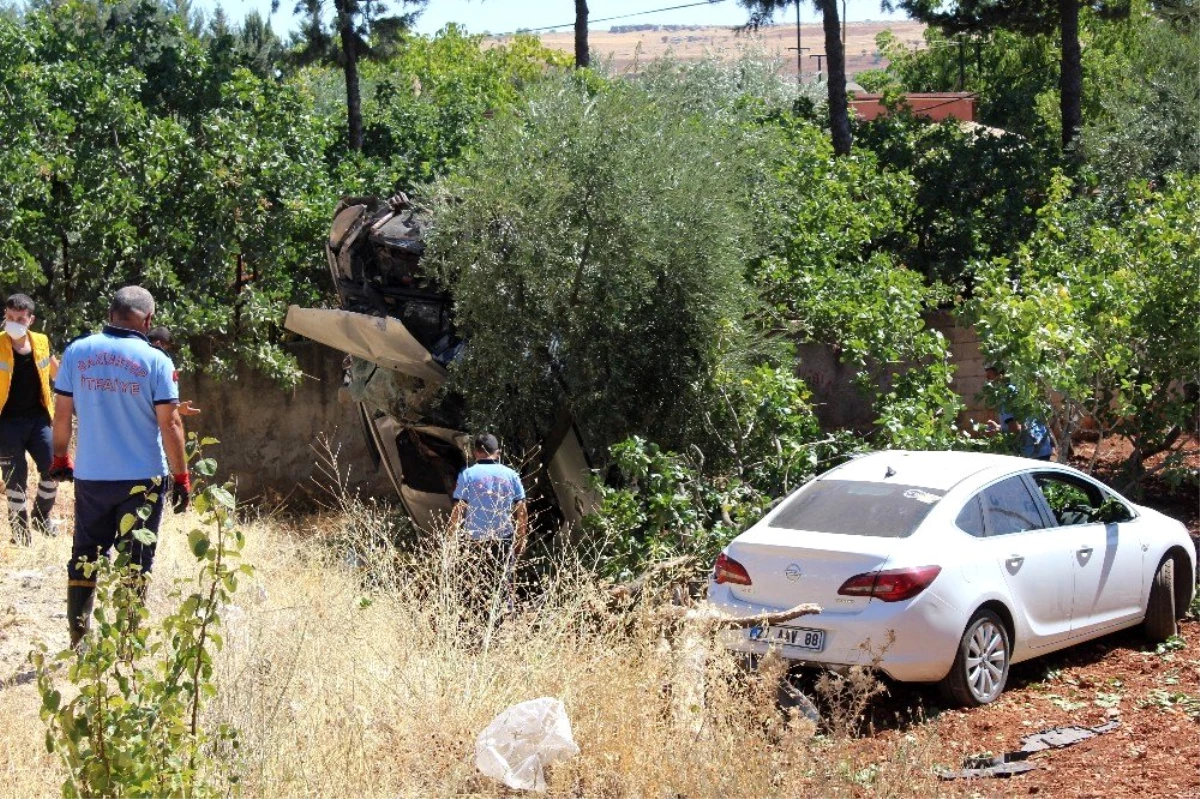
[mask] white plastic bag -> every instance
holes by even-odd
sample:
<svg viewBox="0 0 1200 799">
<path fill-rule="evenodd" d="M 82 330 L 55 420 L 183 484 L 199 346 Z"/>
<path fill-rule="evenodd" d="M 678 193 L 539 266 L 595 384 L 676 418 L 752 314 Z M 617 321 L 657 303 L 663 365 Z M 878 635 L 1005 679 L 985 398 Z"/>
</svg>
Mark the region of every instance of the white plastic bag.
<svg viewBox="0 0 1200 799">
<path fill-rule="evenodd" d="M 573 740 L 569 721 L 562 702 L 549 696 L 513 705 L 498 715 L 478 737 L 476 743 L 476 766 L 485 775 L 502 782 L 509 787 L 523 790 L 546 791 L 543 767 L 577 755 L 580 751 Z"/>
</svg>

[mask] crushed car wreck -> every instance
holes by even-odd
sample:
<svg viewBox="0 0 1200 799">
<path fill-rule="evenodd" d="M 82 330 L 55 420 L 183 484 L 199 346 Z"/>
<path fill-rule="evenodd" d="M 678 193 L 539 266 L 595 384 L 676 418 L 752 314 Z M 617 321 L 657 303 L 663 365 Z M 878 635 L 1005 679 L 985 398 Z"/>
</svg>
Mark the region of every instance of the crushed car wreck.
<svg viewBox="0 0 1200 799">
<path fill-rule="evenodd" d="M 290 307 L 284 324 L 288 330 L 346 353 L 344 387 L 357 406 L 368 446 L 376 465 L 385 469 L 407 513 L 421 529 L 434 529 L 448 518 L 457 475 L 467 464 L 470 436 L 464 431 L 466 402 L 464 397 L 444 389 L 449 367 L 466 345 L 453 324 L 453 297 L 424 278 L 419 265 L 425 249 L 423 236 L 427 223 L 402 193 L 388 199 L 346 198 L 337 204 L 326 253 L 341 307 L 325 309 Z M 564 412 L 536 447 L 518 465 L 538 528 L 547 533 L 569 531 L 595 503 L 588 488 L 590 464 L 574 422 Z"/>
</svg>

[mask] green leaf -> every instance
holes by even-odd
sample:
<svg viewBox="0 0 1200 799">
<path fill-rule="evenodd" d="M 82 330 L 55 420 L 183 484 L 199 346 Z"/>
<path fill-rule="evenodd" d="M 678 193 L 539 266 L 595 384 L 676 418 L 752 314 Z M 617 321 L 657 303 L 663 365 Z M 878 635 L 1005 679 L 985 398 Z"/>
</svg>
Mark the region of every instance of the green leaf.
<svg viewBox="0 0 1200 799">
<path fill-rule="evenodd" d="M 212 486 L 205 490 L 212 498 L 216 502 L 230 509 L 234 509 L 236 504 L 234 497 L 230 492 L 223 487 L 219 486 Z"/>
<path fill-rule="evenodd" d="M 142 544 L 148 546 L 157 542 L 157 535 L 148 529 L 143 527 L 139 527 L 131 533 L 135 539 Z"/>
<path fill-rule="evenodd" d="M 201 529 L 195 529 L 190 532 L 188 536 L 189 547 L 196 558 L 203 558 L 210 548 L 210 540 L 206 534 Z"/>
<path fill-rule="evenodd" d="M 119 528 L 121 534 L 126 534 L 130 532 L 137 523 L 138 519 L 134 514 L 125 514 L 120 521 Z"/>
</svg>

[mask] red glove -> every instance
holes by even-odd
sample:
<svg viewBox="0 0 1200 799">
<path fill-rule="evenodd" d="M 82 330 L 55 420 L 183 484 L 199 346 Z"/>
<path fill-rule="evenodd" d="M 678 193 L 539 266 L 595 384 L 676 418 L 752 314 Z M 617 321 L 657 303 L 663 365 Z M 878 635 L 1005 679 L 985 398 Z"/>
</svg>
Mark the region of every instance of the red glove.
<svg viewBox="0 0 1200 799">
<path fill-rule="evenodd" d="M 73 471 L 74 467 L 70 454 L 62 456 L 54 456 L 47 474 L 50 479 L 57 481 L 73 481 L 74 477 Z"/>
<path fill-rule="evenodd" d="M 185 472 L 173 476 L 172 493 L 172 503 L 175 513 L 181 514 L 186 511 L 190 503 L 191 482 L 189 473 Z"/>
</svg>

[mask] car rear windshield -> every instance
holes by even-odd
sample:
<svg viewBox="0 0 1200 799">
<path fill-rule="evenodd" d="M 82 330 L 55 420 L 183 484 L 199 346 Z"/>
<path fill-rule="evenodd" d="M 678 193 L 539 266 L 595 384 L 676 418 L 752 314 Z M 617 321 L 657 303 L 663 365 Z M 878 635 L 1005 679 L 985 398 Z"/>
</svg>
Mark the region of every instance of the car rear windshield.
<svg viewBox="0 0 1200 799">
<path fill-rule="evenodd" d="M 912 534 L 943 495 L 941 491 L 905 485 L 870 482 L 819 480 L 807 487 L 792 498 L 770 522 L 771 527 L 790 530 L 883 537 L 906 537 Z"/>
</svg>

